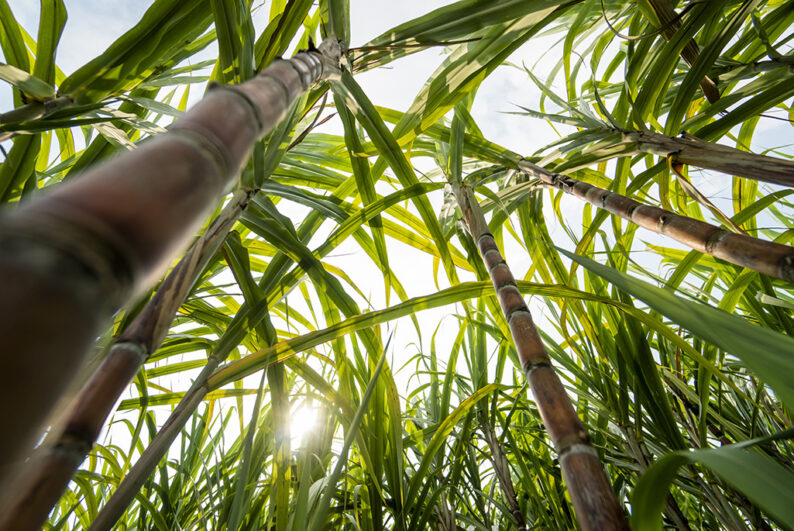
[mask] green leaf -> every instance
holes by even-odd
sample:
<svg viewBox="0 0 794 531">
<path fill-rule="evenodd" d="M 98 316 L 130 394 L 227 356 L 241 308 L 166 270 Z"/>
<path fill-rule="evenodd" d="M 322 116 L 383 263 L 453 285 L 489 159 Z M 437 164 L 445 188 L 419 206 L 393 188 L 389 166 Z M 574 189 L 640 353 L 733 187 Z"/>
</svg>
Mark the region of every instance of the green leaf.
<svg viewBox="0 0 794 531">
<path fill-rule="evenodd" d="M 42 0 L 36 51 L 36 59 L 32 74 L 46 83 L 51 84 L 55 82 L 55 64 L 56 50 L 67 19 L 67 13 L 63 0 Z"/>
<path fill-rule="evenodd" d="M 321 0 L 320 6 L 325 38 L 332 36 L 341 41 L 346 49 L 350 43 L 350 11 L 349 0 Z"/>
<path fill-rule="evenodd" d="M 6 62 L 18 68 L 26 73 L 30 72 L 30 64 L 27 50 L 22 36 L 21 27 L 16 20 L 6 0 L 0 0 L 0 21 L 3 31 L 0 31 L 0 43 Z"/>
<path fill-rule="evenodd" d="M 343 72 L 340 87 L 344 89 L 344 102 L 368 132 L 372 140 L 394 171 L 404 187 L 415 185 L 418 181 L 413 170 L 390 132 L 370 101 L 353 78 L 348 72 Z M 417 196 L 413 200 L 434 241 L 451 282 L 457 282 L 457 276 L 448 247 L 429 201 L 423 196 Z"/>
<path fill-rule="evenodd" d="M 258 71 L 264 70 L 276 57 L 285 54 L 296 32 L 308 15 L 314 0 L 288 0 L 282 10 L 276 9 L 277 4 L 273 3 L 271 7 L 276 11 L 276 16 L 271 19 L 267 27 L 257 39 L 255 45 L 255 63 Z"/>
<path fill-rule="evenodd" d="M 153 73 L 158 65 L 165 64 L 173 57 L 179 54 L 209 26 L 212 16 L 210 2 L 184 2 L 180 0 L 155 0 L 136 25 L 110 45 L 106 51 L 77 70 L 63 81 L 59 89 L 59 93 L 71 96 L 78 103 L 98 102 L 109 95 L 126 91 L 138 85 Z"/>
<path fill-rule="evenodd" d="M 725 447 L 717 450 L 701 450 L 668 454 L 655 463 L 643 474 L 632 498 L 632 528 L 638 531 L 661 530 L 661 514 L 666 502 L 668 492 L 678 473 L 678 469 L 687 464 L 701 463 L 720 476 L 785 528 L 794 527 L 794 473 L 765 455 L 737 448 Z"/>
<path fill-rule="evenodd" d="M 16 87 L 28 96 L 34 100 L 41 101 L 53 98 L 55 95 L 55 89 L 43 80 L 31 75 L 20 69 L 8 64 L 0 64 L 0 78 Z"/>
<path fill-rule="evenodd" d="M 439 425 L 425 450 L 421 461 L 410 482 L 407 499 L 414 503 L 418 501 L 417 496 L 419 488 L 422 482 L 427 480 L 426 474 L 435 455 L 441 448 L 452 429 L 479 401 L 503 387 L 498 384 L 488 384 L 478 389 L 467 398 L 446 417 Z"/>
<path fill-rule="evenodd" d="M 682 299 L 669 291 L 654 286 L 582 256 L 557 248 L 564 255 L 623 290 L 646 303 L 652 308 L 706 341 L 736 356 L 761 379 L 773 388 L 783 403 L 794 405 L 794 360 L 789 354 L 794 351 L 794 339 L 778 332 L 752 324 L 741 318 L 696 301 Z"/>
<path fill-rule="evenodd" d="M 335 467 L 324 483 L 323 494 L 312 516 L 310 530 L 315 531 L 325 528 L 331 498 L 336 490 L 336 485 L 347 460 L 347 454 L 358 432 L 359 426 L 366 412 L 385 362 L 385 348 L 379 360 L 375 366 L 370 380 L 362 397 L 361 402 L 349 426 Z"/>
<path fill-rule="evenodd" d="M 14 191 L 30 178 L 35 178 L 34 171 L 41 143 L 41 135 L 26 135 L 13 138 L 13 145 L 9 151 L 5 160 L 0 167 L 0 202 L 6 202 Z"/>
</svg>

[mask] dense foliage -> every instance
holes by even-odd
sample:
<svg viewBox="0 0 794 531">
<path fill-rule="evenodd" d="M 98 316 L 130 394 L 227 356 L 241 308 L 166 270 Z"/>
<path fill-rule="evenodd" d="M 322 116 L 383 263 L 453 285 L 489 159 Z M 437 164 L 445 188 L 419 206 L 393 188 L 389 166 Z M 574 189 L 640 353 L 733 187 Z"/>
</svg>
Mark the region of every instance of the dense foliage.
<svg viewBox="0 0 794 531">
<path fill-rule="evenodd" d="M 61 0 L 43 0 L 37 41 L 17 24 L 6 0 L 0 0 L 2 78 L 14 85 L 15 110 L 0 116 L 5 160 L 0 168 L 0 195 L 9 208 L 162 131 L 207 81 L 242 82 L 279 57 L 334 35 L 348 47 L 342 80 L 307 92 L 282 125 L 260 143 L 238 186 L 259 190 L 185 299 L 162 345 L 147 362 L 49 519 L 48 529 L 88 528 L 195 381 L 203 394 L 185 406 L 185 427 L 147 478 L 120 520 L 120 529 L 425 529 L 502 529 L 517 525 L 510 504 L 517 503 L 527 528 L 570 529 L 577 525 L 550 441 L 528 390 L 485 267 L 463 223 L 448 182 L 471 185 L 531 307 L 544 340 L 633 527 L 762 529 L 794 527 L 794 471 L 791 440 L 794 397 L 794 296 L 792 284 L 684 247 L 553 188 L 519 170 L 522 160 L 673 212 L 788 246 L 794 234 L 789 188 L 753 179 L 752 164 L 742 177 L 694 170 L 697 160 L 683 166 L 672 151 L 651 150 L 630 133 L 652 131 L 671 137 L 687 135 L 779 159 L 792 159 L 794 3 L 776 0 L 667 1 L 462 0 L 395 27 L 369 43 L 351 43 L 347 0 L 274 0 L 263 7 L 244 0 L 155 0 L 140 22 L 98 57 L 67 77 L 53 62 L 66 11 Z M 471 112 L 481 82 L 532 39 L 558 39 L 551 71 L 525 65 L 527 86 L 539 86 L 544 97 L 523 112 L 527 124 L 548 120 L 561 134 L 555 143 L 518 154 L 485 139 Z M 356 73 L 386 65 L 398 69 L 407 54 L 444 46 L 438 67 L 406 111 L 377 107 L 356 82 Z M 152 293 L 117 314 L 111 329 L 99 340 L 94 366 Z M 293 418 L 309 408 L 318 422 L 299 439 L 289 436 Z M 729 183 L 730 197 L 708 197 L 697 188 L 705 182 Z M 774 146 L 753 138 L 759 125 L 775 127 Z M 251 10 L 270 9 L 267 27 L 255 28 Z M 733 160 L 714 146 L 703 151 L 703 167 L 713 158 Z M 333 134 L 322 123 L 335 112 L 345 134 Z M 217 43 L 218 56 L 205 61 L 210 44 Z M 348 263 L 334 254 L 354 254 Z"/>
</svg>

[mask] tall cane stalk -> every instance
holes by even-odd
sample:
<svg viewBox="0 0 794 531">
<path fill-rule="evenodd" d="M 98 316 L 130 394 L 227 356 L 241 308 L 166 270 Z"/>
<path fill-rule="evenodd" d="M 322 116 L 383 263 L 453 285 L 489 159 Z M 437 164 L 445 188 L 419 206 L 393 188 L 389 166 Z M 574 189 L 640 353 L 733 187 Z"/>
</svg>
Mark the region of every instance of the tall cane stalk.
<svg viewBox="0 0 794 531">
<path fill-rule="evenodd" d="M 620 217 L 654 232 L 668 236 L 695 250 L 755 271 L 790 282 L 794 282 L 794 248 L 788 246 L 742 234 L 731 232 L 722 228 L 696 219 L 676 214 L 658 207 L 646 205 L 627 197 L 566 176 L 552 172 L 522 159 L 518 164 L 519 170 L 540 179 L 543 184 L 560 190 L 579 198 Z"/>
<path fill-rule="evenodd" d="M 688 134 L 677 137 L 672 137 L 648 131 L 644 132 L 622 132 L 623 142 L 634 143 L 637 147 L 638 151 L 666 157 L 672 157 L 673 161 L 706 169 L 794 188 L 794 161 L 751 153 L 720 144 L 706 141 Z"/>
<path fill-rule="evenodd" d="M 148 358 L 162 343 L 179 307 L 202 272 L 246 207 L 254 192 L 240 189 L 234 194 L 231 200 L 163 281 L 155 294 L 127 328 L 116 340 L 98 368 L 78 394 L 74 403 L 61 424 L 34 453 L 29 464 L 22 471 L 20 485 L 15 485 L 10 503 L 0 517 L 0 531 L 36 529 L 42 525 L 78 468 L 94 445 L 115 403 Z"/>
<path fill-rule="evenodd" d="M 559 456 L 560 466 L 581 528 L 586 531 L 628 529 L 628 525 L 597 454 L 590 442 L 588 435 L 556 373 L 509 267 L 504 260 L 489 229 L 479 205 L 469 187 L 452 184 L 465 222 L 479 250 L 491 277 L 502 311 L 508 323 L 521 365 L 529 381 L 540 415 Z"/>
<path fill-rule="evenodd" d="M 512 480 L 509 463 L 505 452 L 493 428 L 489 425 L 485 414 L 481 414 L 481 428 L 490 452 L 490 456 L 494 467 L 494 473 L 500 485 L 504 497 L 517 526 L 518 531 L 526 531 L 526 523 L 520 509 Z"/>
<path fill-rule="evenodd" d="M 256 140 L 273 129 L 281 121 L 291 104 L 314 83 L 337 75 L 341 48 L 336 40 L 327 40 L 316 50 L 302 52 L 290 60 L 277 60 L 256 77 L 238 86 L 215 86 L 199 104 L 164 133 L 135 150 L 86 172 L 82 177 L 57 187 L 50 193 L 4 214 L 0 220 L 0 277 L 5 282 L 0 297 L 0 334 L 7 347 L 0 360 L 0 425 L 14 437 L 0 437 L 0 489 L 5 489 L 14 469 L 30 451 L 54 405 L 66 389 L 90 347 L 113 312 L 155 280 L 175 254 L 179 252 L 239 172 Z M 142 355 L 132 348 L 128 360 Z"/>
<path fill-rule="evenodd" d="M 648 4 L 658 20 L 662 34 L 665 40 L 669 42 L 681 27 L 681 14 L 676 13 L 670 0 L 649 0 Z M 686 42 L 680 54 L 690 68 L 694 65 L 700 53 L 699 47 L 693 38 Z M 700 81 L 700 86 L 707 100 L 711 103 L 716 102 L 720 96 L 719 91 L 714 81 L 706 75 Z"/>
<path fill-rule="evenodd" d="M 163 426 L 157 433 L 97 515 L 88 531 L 110 530 L 127 509 L 138 492 L 157 466 L 193 413 L 210 390 L 208 383 L 209 378 L 226 356 L 216 356 L 212 355 Z"/>
</svg>

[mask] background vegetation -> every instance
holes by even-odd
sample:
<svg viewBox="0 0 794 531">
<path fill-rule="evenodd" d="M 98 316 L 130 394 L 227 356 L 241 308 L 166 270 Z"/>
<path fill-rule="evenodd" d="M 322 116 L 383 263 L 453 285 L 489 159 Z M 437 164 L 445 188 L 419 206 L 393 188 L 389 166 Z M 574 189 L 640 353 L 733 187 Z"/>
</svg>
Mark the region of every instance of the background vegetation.
<svg viewBox="0 0 794 531">
<path fill-rule="evenodd" d="M 656 132 L 675 139 L 681 134 L 779 159 L 792 159 L 794 3 L 780 0 L 628 1 L 462 0 L 400 25 L 368 43 L 351 42 L 347 1 L 155 0 L 141 21 L 92 62 L 67 77 L 53 61 L 67 12 L 60 0 L 44 0 L 36 39 L 17 23 L 6 0 L 0 0 L 2 78 L 13 85 L 16 109 L 0 116 L 5 161 L 0 168 L 0 197 L 8 209 L 161 131 L 209 81 L 242 82 L 279 57 L 334 35 L 347 45 L 346 72 L 340 83 L 319 85 L 303 97 L 281 127 L 263 140 L 240 185 L 259 190 L 197 278 L 160 346 L 146 362 L 103 434 L 49 517 L 47 529 L 88 528 L 182 400 L 185 426 L 142 478 L 118 524 L 121 529 L 384 529 L 499 529 L 517 526 L 514 503 L 528 528 L 567 529 L 577 525 L 550 441 L 531 397 L 482 260 L 462 222 L 449 183 L 460 180 L 473 188 L 540 327 L 542 337 L 634 528 L 770 529 L 794 527 L 791 406 L 794 402 L 793 284 L 677 244 L 546 185 L 540 175 L 520 170 L 523 157 L 541 167 L 724 229 L 787 245 L 793 236 L 791 188 L 758 180 L 764 165 L 756 159 L 738 176 L 698 171 L 716 160 L 740 161 L 710 143 L 684 166 L 675 147 L 650 147 L 632 132 Z M 479 84 L 523 43 L 557 41 L 553 69 L 516 65 L 544 94 L 536 107 L 522 109 L 528 129 L 544 119 L 556 126 L 560 139 L 518 155 L 486 139 L 470 112 Z M 388 65 L 399 70 L 404 55 L 443 45 L 438 67 L 406 111 L 376 107 L 355 82 L 355 73 Z M 146 304 L 151 292 L 118 314 L 98 344 L 93 367 Z M 297 438 L 293 419 L 310 409 L 317 425 Z M 775 124 L 774 146 L 754 140 L 757 129 Z M 728 183 L 726 195 L 706 197 L 698 187 L 715 183 Z M 251 10 L 270 11 L 266 27 L 254 27 Z M 417 294 L 418 278 L 433 281 L 438 288 Z M 319 127 L 333 113 L 342 133 Z M 380 274 L 359 274 L 355 261 L 365 261 Z M 771 171 L 785 181 L 794 175 L 785 165 Z M 206 59 L 210 44 L 217 43 L 218 56 Z M 336 259 L 341 250 L 355 255 L 349 262 Z M 369 303 L 374 290 L 384 305 Z"/>
</svg>

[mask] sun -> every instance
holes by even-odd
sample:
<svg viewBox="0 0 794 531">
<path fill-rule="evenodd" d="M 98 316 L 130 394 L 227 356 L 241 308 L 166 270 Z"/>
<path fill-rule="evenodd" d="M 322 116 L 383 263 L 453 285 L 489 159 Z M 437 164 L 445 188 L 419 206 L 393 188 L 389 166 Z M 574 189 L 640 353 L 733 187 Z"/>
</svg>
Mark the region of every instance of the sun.
<svg viewBox="0 0 794 531">
<path fill-rule="evenodd" d="M 309 406 L 300 406 L 292 411 L 290 422 L 290 435 L 291 439 L 294 444 L 300 444 L 306 435 L 313 431 L 316 427 L 318 418 L 317 409 Z"/>
</svg>

